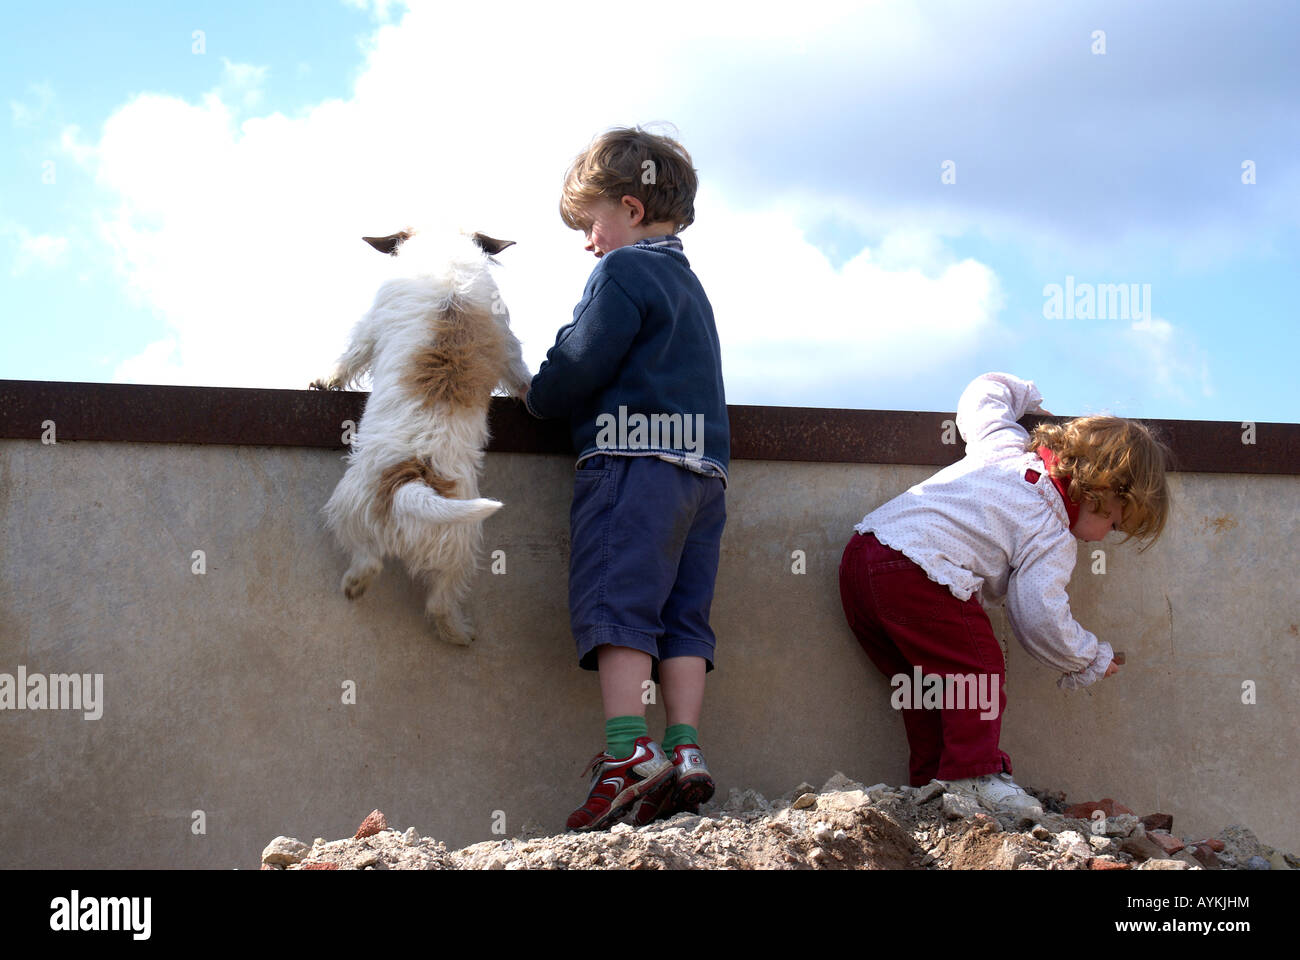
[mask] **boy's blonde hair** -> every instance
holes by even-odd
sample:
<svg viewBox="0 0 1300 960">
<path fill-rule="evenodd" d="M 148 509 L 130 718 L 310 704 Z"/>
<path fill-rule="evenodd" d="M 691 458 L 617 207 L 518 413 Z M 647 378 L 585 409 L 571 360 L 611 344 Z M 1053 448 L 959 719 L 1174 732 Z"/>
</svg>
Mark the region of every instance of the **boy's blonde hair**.
<svg viewBox="0 0 1300 960">
<path fill-rule="evenodd" d="M 697 187 L 697 177 L 690 155 L 680 143 L 670 137 L 650 133 L 638 127 L 612 129 L 598 136 L 573 162 L 566 175 L 560 205 L 560 216 L 571 229 L 585 230 L 589 223 L 583 209 L 594 200 L 605 199 L 618 201 L 625 195 L 635 196 L 645 207 L 644 223 L 671 222 L 676 234 L 694 222 L 694 200 Z"/>
<path fill-rule="evenodd" d="M 1070 420 L 1064 424 L 1042 423 L 1033 430 L 1025 446 L 1027 451 L 1036 451 L 1041 445 L 1050 448 L 1058 459 L 1050 473 L 1059 480 L 1069 477 L 1068 493 L 1071 499 L 1100 511 L 1108 493 L 1114 493 L 1123 505 L 1121 528 L 1127 535 L 1124 542 L 1134 537 L 1147 541 L 1143 549 L 1154 543 L 1163 530 L 1171 503 L 1165 472 L 1172 466 L 1172 452 L 1145 423 L 1109 416 L 1090 416 Z"/>
</svg>

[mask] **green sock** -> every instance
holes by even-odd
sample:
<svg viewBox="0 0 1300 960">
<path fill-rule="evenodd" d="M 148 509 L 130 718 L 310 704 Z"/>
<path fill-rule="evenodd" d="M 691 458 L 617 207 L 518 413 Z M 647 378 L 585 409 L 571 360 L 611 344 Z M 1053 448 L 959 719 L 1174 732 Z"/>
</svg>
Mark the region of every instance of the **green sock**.
<svg viewBox="0 0 1300 960">
<path fill-rule="evenodd" d="M 673 748 L 679 745 L 691 744 L 698 745 L 698 732 L 693 726 L 686 724 L 675 724 L 667 727 L 662 744 L 665 753 L 671 755 Z"/>
<path fill-rule="evenodd" d="M 636 741 L 639 737 L 648 735 L 648 728 L 644 716 L 629 715 L 611 718 L 606 721 L 606 752 L 613 757 L 620 759 L 628 757 L 632 752 Z"/>
</svg>

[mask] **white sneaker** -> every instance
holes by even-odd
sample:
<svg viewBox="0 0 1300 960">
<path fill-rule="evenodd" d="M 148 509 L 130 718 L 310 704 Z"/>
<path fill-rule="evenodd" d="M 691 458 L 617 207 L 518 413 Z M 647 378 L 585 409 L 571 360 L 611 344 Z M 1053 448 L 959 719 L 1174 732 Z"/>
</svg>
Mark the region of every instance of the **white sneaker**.
<svg viewBox="0 0 1300 960">
<path fill-rule="evenodd" d="M 995 811 L 1003 810 L 1030 816 L 1040 816 L 1044 813 L 1041 804 L 1013 781 L 1010 775 L 1004 772 L 944 782 L 949 791 L 975 797 L 985 808 Z"/>
</svg>

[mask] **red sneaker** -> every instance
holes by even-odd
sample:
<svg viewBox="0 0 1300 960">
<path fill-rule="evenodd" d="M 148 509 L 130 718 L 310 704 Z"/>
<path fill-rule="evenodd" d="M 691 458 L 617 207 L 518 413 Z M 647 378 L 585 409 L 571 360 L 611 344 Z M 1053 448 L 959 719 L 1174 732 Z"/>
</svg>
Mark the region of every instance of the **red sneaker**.
<svg viewBox="0 0 1300 960">
<path fill-rule="evenodd" d="M 706 802 L 713 796 L 715 788 L 714 782 L 705 765 L 700 748 L 693 743 L 674 747 L 672 761 L 673 776 L 659 789 L 648 792 L 636 806 L 633 815 L 635 826 L 643 826 L 657 819 L 666 819 L 680 812 L 697 814 L 699 805 Z"/>
<path fill-rule="evenodd" d="M 664 783 L 672 784 L 675 767 L 668 759 L 659 745 L 647 735 L 636 739 L 631 755 L 620 760 L 602 752 L 594 758 L 585 772 L 592 772 L 592 784 L 586 803 L 569 816 L 566 827 L 571 830 L 588 831 L 602 829 L 618 821 L 645 795 L 662 787 Z"/>
</svg>

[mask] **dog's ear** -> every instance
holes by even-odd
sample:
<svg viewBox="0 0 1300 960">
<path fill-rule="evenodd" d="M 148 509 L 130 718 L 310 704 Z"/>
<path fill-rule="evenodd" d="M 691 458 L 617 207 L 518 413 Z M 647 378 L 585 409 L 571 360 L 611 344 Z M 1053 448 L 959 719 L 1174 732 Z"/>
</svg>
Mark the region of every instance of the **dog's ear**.
<svg viewBox="0 0 1300 960">
<path fill-rule="evenodd" d="M 391 255 L 396 256 L 398 246 L 404 241 L 410 238 L 411 233 L 407 231 L 401 231 L 397 233 L 382 237 L 363 237 L 362 239 L 380 252 Z"/>
<path fill-rule="evenodd" d="M 503 240 L 495 239 L 480 232 L 476 232 L 471 236 L 476 245 L 487 254 L 493 256 L 510 246 L 515 244 L 515 241 Z"/>
</svg>

